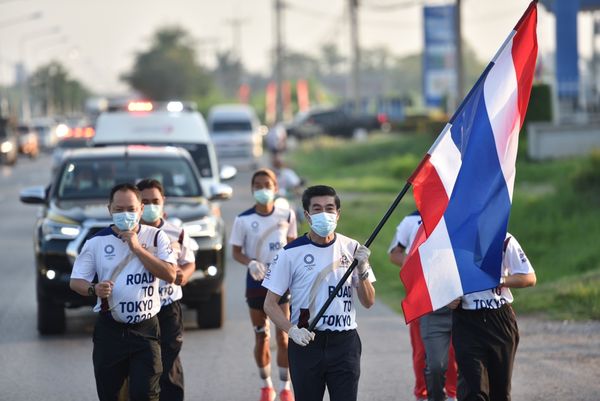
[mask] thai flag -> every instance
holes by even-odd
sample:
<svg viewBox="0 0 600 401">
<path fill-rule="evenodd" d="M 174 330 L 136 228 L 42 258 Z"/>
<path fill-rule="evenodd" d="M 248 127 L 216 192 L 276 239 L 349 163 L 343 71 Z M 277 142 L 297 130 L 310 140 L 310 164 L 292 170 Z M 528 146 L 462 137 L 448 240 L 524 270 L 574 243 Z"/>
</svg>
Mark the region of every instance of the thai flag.
<svg viewBox="0 0 600 401">
<path fill-rule="evenodd" d="M 437 139 L 409 180 L 413 187 L 415 201 L 424 222 L 400 275 L 407 293 L 402 305 L 407 323 L 425 314 L 440 308 L 462 295 L 496 287 L 500 279 L 502 251 L 512 200 L 519 132 L 527 109 L 537 56 L 537 40 L 536 36 L 537 8 L 534 0 Z"/>
</svg>

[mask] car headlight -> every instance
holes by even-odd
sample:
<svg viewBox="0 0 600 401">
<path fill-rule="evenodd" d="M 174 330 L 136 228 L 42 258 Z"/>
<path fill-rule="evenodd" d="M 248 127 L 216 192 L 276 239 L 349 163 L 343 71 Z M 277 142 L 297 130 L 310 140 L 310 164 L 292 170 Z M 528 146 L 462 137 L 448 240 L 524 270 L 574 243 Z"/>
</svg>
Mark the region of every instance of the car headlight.
<svg viewBox="0 0 600 401">
<path fill-rule="evenodd" d="M 12 151 L 13 149 L 13 144 L 9 141 L 4 141 L 0 146 L 0 152 L 3 153 L 8 153 Z"/>
<path fill-rule="evenodd" d="M 59 239 L 68 240 L 75 239 L 79 235 L 81 231 L 81 227 L 77 225 L 67 224 L 46 218 L 42 224 L 42 233 L 46 241 L 47 240 L 54 239 Z"/>
<path fill-rule="evenodd" d="M 184 223 L 182 227 L 185 231 L 191 237 L 212 237 L 216 235 L 216 221 L 214 217 L 207 216 L 199 220 L 196 220 Z"/>
</svg>

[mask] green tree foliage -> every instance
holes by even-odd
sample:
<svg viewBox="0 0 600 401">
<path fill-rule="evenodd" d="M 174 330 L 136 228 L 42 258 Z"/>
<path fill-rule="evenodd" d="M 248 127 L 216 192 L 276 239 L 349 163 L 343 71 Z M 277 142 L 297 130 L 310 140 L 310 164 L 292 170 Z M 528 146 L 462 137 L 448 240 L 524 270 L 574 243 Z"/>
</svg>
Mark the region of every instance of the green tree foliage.
<svg viewBox="0 0 600 401">
<path fill-rule="evenodd" d="M 53 61 L 38 68 L 31 76 L 29 85 L 32 97 L 38 104 L 41 110 L 47 114 L 66 114 L 82 110 L 86 98 L 90 95 L 90 91 L 86 88 L 78 81 L 70 78 L 67 70 L 60 62 Z"/>
<path fill-rule="evenodd" d="M 196 61 L 196 53 L 194 49 L 193 41 L 187 32 L 178 26 L 160 28 L 155 34 L 148 50 L 140 52 L 136 55 L 134 66 L 131 72 L 123 75 L 122 79 L 134 89 L 153 100 L 183 99 L 187 100 L 208 93 L 210 89 L 210 79 L 207 73 Z"/>
</svg>

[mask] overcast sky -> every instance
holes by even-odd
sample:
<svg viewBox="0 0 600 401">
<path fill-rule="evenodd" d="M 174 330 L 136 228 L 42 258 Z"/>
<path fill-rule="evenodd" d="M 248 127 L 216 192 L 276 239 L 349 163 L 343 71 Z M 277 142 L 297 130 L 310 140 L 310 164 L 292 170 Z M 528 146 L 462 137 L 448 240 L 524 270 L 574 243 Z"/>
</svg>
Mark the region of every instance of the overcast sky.
<svg viewBox="0 0 600 401">
<path fill-rule="evenodd" d="M 126 90 L 118 76 L 130 69 L 136 52 L 146 49 L 153 34 L 157 28 L 167 25 L 180 25 L 196 39 L 200 59 L 205 63 L 213 64 L 215 49 L 230 49 L 235 41 L 231 20 L 240 20 L 241 38 L 240 42 L 243 61 L 250 71 L 271 72 L 269 51 L 273 46 L 273 0 L 0 0 L 0 81 L 5 82 L 14 80 L 14 63 L 23 57 L 29 70 L 54 58 L 62 60 L 72 74 L 94 90 L 103 93 L 117 92 Z M 420 51 L 422 44 L 422 2 L 405 0 L 361 0 L 359 20 L 361 47 L 386 46 L 393 54 L 402 55 Z M 347 0 L 285 0 L 289 5 L 284 14 L 286 45 L 293 50 L 317 55 L 321 44 L 334 41 L 345 54 L 348 48 Z M 475 50 L 480 59 L 487 62 L 494 54 L 528 5 L 530 0 L 463 0 L 463 36 Z M 554 49 L 554 18 L 540 6 L 538 33 L 542 53 Z M 581 15 L 580 20 L 580 47 L 582 54 L 590 53 L 589 16 Z M 37 20 L 6 25 L 10 21 L 35 12 L 42 12 L 42 17 Z M 383 9 L 376 6 L 406 3 L 410 6 Z M 59 32 L 51 34 L 53 27 L 59 27 Z"/>
</svg>

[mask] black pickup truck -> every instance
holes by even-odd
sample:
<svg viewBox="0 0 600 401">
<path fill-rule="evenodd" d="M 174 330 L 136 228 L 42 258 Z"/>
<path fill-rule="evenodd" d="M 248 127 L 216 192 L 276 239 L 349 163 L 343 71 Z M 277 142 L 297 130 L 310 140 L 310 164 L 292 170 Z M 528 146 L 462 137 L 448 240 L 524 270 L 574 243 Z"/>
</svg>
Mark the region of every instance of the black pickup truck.
<svg viewBox="0 0 600 401">
<path fill-rule="evenodd" d="M 294 120 L 286 127 L 288 135 L 301 139 L 305 139 L 321 135 L 326 135 L 349 138 L 353 137 L 358 130 L 363 129 L 367 131 L 384 130 L 387 126 L 387 118 L 385 114 L 378 114 L 352 113 L 346 108 L 339 107 L 335 108 L 321 108 L 298 114 Z"/>
</svg>

